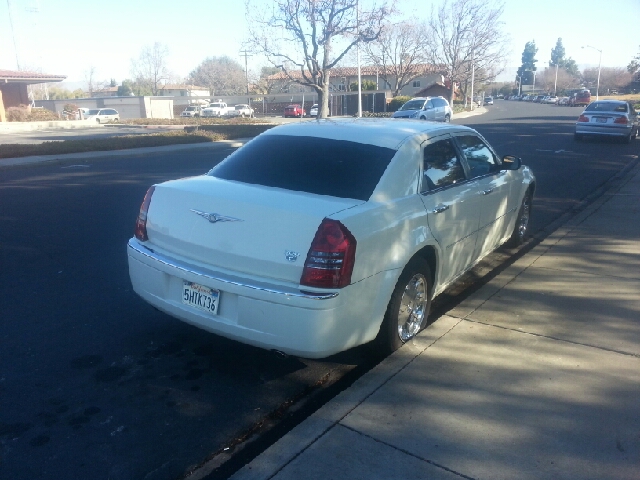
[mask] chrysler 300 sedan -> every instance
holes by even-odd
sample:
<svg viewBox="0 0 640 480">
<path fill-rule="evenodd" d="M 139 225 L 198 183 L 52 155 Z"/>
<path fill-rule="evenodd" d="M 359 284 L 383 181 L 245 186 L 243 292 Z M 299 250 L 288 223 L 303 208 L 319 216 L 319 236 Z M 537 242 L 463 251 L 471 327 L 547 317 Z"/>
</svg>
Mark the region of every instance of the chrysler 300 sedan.
<svg viewBox="0 0 640 480">
<path fill-rule="evenodd" d="M 483 137 L 471 128 L 443 123 L 382 119 L 341 119 L 283 125 L 269 130 L 236 151 L 205 175 L 165 182 L 148 188 L 128 248 L 130 278 L 136 293 L 163 312 L 213 333 L 256 346 L 305 357 L 324 357 L 367 342 L 382 352 L 394 351 L 426 325 L 431 300 L 486 255 L 505 243 L 519 245 L 526 237 L 535 185 L 534 174 L 514 156 L 499 157 Z"/>
</svg>

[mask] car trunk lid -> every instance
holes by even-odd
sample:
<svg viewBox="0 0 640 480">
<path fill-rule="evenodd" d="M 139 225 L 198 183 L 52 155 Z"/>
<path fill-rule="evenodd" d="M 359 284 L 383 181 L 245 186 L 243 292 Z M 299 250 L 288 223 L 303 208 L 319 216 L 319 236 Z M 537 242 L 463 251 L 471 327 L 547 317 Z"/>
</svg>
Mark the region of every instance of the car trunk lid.
<svg viewBox="0 0 640 480">
<path fill-rule="evenodd" d="M 319 226 L 324 218 L 343 210 L 364 203 L 362 200 L 344 199 L 223 180 L 209 176 L 204 176 L 157 184 L 149 209 L 147 224 L 150 247 L 156 246 L 176 255 L 220 269 L 276 279 L 281 281 L 298 283 L 309 247 Z"/>
</svg>

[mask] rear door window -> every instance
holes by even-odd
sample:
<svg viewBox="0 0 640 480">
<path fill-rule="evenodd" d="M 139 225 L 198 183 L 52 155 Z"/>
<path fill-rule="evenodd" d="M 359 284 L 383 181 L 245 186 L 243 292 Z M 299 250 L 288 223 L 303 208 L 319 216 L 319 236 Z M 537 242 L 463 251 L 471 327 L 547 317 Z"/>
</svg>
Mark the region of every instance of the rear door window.
<svg viewBox="0 0 640 480">
<path fill-rule="evenodd" d="M 465 174 L 459 156 L 451 139 L 444 139 L 428 144 L 424 150 L 424 166 L 423 181 L 421 193 L 423 193 L 443 188 L 456 184 L 465 180 Z"/>
<path fill-rule="evenodd" d="M 347 141 L 305 136 L 262 135 L 235 152 L 208 173 L 210 175 L 222 179 L 335 197 L 368 200 L 396 152 L 394 149 Z"/>
</svg>

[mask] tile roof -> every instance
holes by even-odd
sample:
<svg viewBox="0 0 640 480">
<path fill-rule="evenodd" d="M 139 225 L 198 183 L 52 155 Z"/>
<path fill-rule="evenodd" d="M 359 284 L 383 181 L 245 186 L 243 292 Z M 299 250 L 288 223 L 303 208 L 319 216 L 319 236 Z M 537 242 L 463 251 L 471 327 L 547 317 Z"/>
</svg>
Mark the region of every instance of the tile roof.
<svg viewBox="0 0 640 480">
<path fill-rule="evenodd" d="M 59 75 L 53 75 L 27 71 L 0 70 L 0 82 L 5 83 L 9 81 L 23 82 L 28 81 L 36 81 L 33 83 L 54 82 L 63 81 L 67 76 Z"/>
<path fill-rule="evenodd" d="M 357 67 L 335 67 L 331 69 L 331 78 L 342 77 L 350 77 L 357 76 Z M 414 71 L 421 71 L 425 73 L 445 73 L 444 68 L 437 65 L 424 64 L 414 65 Z M 372 76 L 377 74 L 381 75 L 385 72 L 383 68 L 375 66 L 361 66 L 361 75 Z M 283 72 L 279 72 L 268 77 L 273 80 L 285 79 L 290 78 Z M 289 75 L 294 78 L 301 78 L 302 76 L 300 70 L 296 69 L 297 70 L 290 70 Z M 392 74 L 392 72 L 388 70 L 387 74 Z"/>
</svg>

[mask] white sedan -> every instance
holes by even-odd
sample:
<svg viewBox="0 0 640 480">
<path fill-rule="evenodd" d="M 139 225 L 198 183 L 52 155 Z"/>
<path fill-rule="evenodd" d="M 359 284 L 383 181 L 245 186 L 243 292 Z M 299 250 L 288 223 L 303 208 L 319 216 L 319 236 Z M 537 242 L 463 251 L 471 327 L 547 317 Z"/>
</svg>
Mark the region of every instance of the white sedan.
<svg viewBox="0 0 640 480">
<path fill-rule="evenodd" d="M 514 156 L 499 157 L 482 136 L 470 128 L 451 124 L 382 119 L 342 119 L 290 124 L 272 128 L 236 151 L 205 175 L 166 182 L 150 187 L 142 203 L 133 238 L 128 243 L 129 271 L 134 290 L 146 301 L 170 315 L 211 332 L 252 345 L 305 357 L 323 357 L 369 342 L 383 353 L 395 350 L 426 326 L 431 300 L 477 262 L 505 242 L 518 246 L 526 238 L 535 183 L 535 175 Z"/>
</svg>

